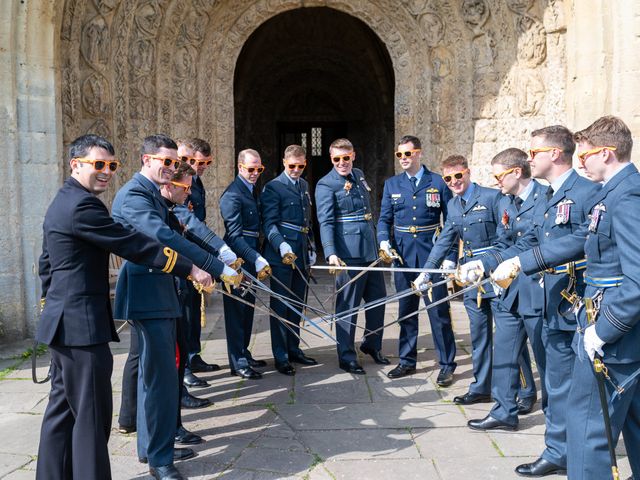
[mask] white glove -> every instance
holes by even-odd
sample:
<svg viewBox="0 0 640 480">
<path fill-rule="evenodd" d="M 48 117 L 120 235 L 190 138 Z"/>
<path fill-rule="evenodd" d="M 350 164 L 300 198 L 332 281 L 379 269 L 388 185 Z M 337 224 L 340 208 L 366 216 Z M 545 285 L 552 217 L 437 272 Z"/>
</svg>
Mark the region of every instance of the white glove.
<svg viewBox="0 0 640 480">
<path fill-rule="evenodd" d="M 256 259 L 255 263 L 255 267 L 256 271 L 257 272 L 261 271 L 264 267 L 269 266 L 269 264 L 266 260 L 266 259 L 261 256 L 260 256 Z"/>
<path fill-rule="evenodd" d="M 315 251 L 311 250 L 308 253 L 308 260 L 309 266 L 312 266 L 316 264 L 317 259 L 317 255 Z"/>
<path fill-rule="evenodd" d="M 476 260 L 463 264 L 460 269 L 460 280 L 463 284 L 476 282 L 483 276 L 484 272 L 484 266 L 480 260 Z"/>
<path fill-rule="evenodd" d="M 331 255 L 328 257 L 328 261 L 329 265 L 339 267 L 341 266 L 339 257 L 336 256 L 338 255 L 333 254 L 335 255 Z"/>
<path fill-rule="evenodd" d="M 491 275 L 492 279 L 495 281 L 501 281 L 509 279 L 514 277 L 514 273 L 517 275 L 521 268 L 520 258 L 516 256 L 512 258 L 501 263 Z"/>
<path fill-rule="evenodd" d="M 427 287 L 430 282 L 430 274 L 425 272 L 421 273 L 420 273 L 418 277 L 413 282 L 416 288 L 420 289 L 418 290 L 423 290 L 427 288 Z"/>
<path fill-rule="evenodd" d="M 279 247 L 279 250 L 281 257 L 284 257 L 286 254 L 293 253 L 291 246 L 287 243 L 286 242 L 282 242 Z"/>
<path fill-rule="evenodd" d="M 441 267 L 444 270 L 455 270 L 456 268 L 456 263 L 453 261 L 445 259 L 446 260 L 443 260 Z"/>
<path fill-rule="evenodd" d="M 393 255 L 391 251 L 391 247 L 389 242 L 385 240 L 386 241 L 381 241 L 379 245 L 379 249 L 384 251 L 389 257 L 392 257 Z"/>
<path fill-rule="evenodd" d="M 233 252 L 229 246 L 225 244 L 225 245 L 220 248 L 218 256 L 221 261 L 227 265 L 231 264 L 237 260 L 237 255 Z"/>
<path fill-rule="evenodd" d="M 222 275 L 233 276 L 239 275 L 238 274 L 238 272 L 237 272 L 231 268 L 229 266 L 225 265 L 223 270 Z"/>
<path fill-rule="evenodd" d="M 596 332 L 595 325 L 591 325 L 584 331 L 584 348 L 591 361 L 593 362 L 595 357 L 596 352 L 602 357 L 604 354 L 602 348 L 605 343 L 603 340 L 602 341 Z"/>
</svg>

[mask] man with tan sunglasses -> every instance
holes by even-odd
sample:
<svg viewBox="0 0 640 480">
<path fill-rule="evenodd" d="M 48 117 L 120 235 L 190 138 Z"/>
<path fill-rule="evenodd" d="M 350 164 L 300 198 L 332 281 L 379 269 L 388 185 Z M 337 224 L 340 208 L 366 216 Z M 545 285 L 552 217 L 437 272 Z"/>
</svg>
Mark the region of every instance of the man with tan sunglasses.
<svg viewBox="0 0 640 480">
<path fill-rule="evenodd" d="M 536 205 L 532 228 L 517 241 L 515 245 L 505 250 L 488 252 L 482 259 L 481 267 L 470 271 L 471 277 L 493 271 L 496 279 L 508 277 L 521 266 L 519 254 L 536 246 L 547 246 L 576 231 L 587 220 L 592 201 L 600 189 L 599 185 L 579 175 L 572 167 L 572 157 L 576 147 L 572 132 L 563 126 L 555 125 L 533 131 L 529 156 L 533 176 L 545 180 L 550 184 L 545 195 L 545 200 Z M 567 300 L 572 294 L 583 295 L 585 287 L 583 276 L 586 263 L 585 258 L 544 271 L 540 284 L 545 294 L 543 333 L 546 361 L 545 380 L 547 395 L 545 450 L 535 462 L 521 465 L 516 468 L 517 474 L 527 477 L 537 477 L 566 472 L 567 463 L 567 420 L 571 407 L 568 400 L 575 354 L 571 346 L 576 329 L 576 319 L 571 305 Z"/>
<path fill-rule="evenodd" d="M 265 237 L 264 256 L 273 268 L 272 275 L 282 283 L 272 282 L 271 287 L 274 292 L 290 297 L 292 291 L 294 300 L 304 302 L 306 298 L 309 266 L 315 255 L 312 239 L 311 222 L 311 201 L 308 184 L 301 176 L 307 165 L 306 152 L 302 146 L 290 145 L 285 149 L 283 161 L 284 169 L 280 175 L 266 184 L 262 194 L 260 203 Z M 316 360 L 305 355 L 300 348 L 299 329 L 300 315 L 288 308 L 276 298 L 271 297 L 271 307 L 276 314 L 292 322 L 286 326 L 274 316 L 270 317 L 271 341 L 276 370 L 285 375 L 295 375 L 295 369 L 292 364 L 311 365 L 317 364 Z M 295 260 L 295 268 L 290 264 Z"/>
<path fill-rule="evenodd" d="M 174 460 L 189 458 L 195 454 L 191 449 L 174 449 L 178 407 L 178 378 L 175 366 L 176 320 L 183 315 L 173 279 L 165 277 L 155 270 L 126 261 L 121 270 L 116 288 L 115 318 L 132 320 L 138 335 L 140 355 L 139 361 L 136 422 L 138 455 L 140 462 L 149 464 L 151 476 L 161 479 L 178 479 L 183 478 L 173 464 Z M 165 135 L 159 134 L 145 137 L 141 149 L 141 169 L 117 193 L 112 206 L 113 217 L 127 227 L 140 231 L 182 253 L 211 275 L 218 277 L 223 273 L 226 266 L 213 255 L 185 238 L 168 226 L 169 212 L 159 190 L 161 186 L 170 183 L 179 163 L 176 143 Z"/>
<path fill-rule="evenodd" d="M 317 183 L 315 195 L 320 232 L 324 255 L 330 265 L 339 267 L 345 263 L 351 266 L 367 266 L 379 257 L 370 201 L 370 188 L 361 169 L 352 167 L 356 156 L 353 145 L 348 139 L 336 139 L 330 146 L 329 151 L 334 168 Z M 339 272 L 336 279 L 336 288 L 340 290 L 343 285 L 350 283 L 337 294 L 335 309 L 336 315 L 360 305 L 361 301 L 369 302 L 386 297 L 386 288 L 382 272 L 370 271 L 359 276 L 356 281 L 350 280 L 360 273 L 352 270 Z M 336 321 L 337 350 L 340 368 L 352 374 L 364 375 L 366 373 L 358 361 L 354 346 L 357 314 Z M 381 354 L 385 306 L 381 305 L 366 311 L 365 331 L 380 330 L 365 337 L 360 346 L 361 352 L 370 355 L 376 364 L 387 365 L 391 362 Z"/>
<path fill-rule="evenodd" d="M 433 246 L 424 267 L 429 268 L 439 268 L 451 250 L 457 249 L 458 241 L 462 242 L 462 254 L 461 263 L 471 262 L 475 257 L 494 248 L 497 237 L 497 228 L 501 220 L 500 203 L 502 196 L 498 190 L 481 186 L 471 181 L 471 173 L 466 158 L 459 155 L 451 155 L 442 162 L 443 179 L 456 197 L 450 200 L 447 207 L 448 214 L 443 230 Z M 503 313 L 494 292 L 488 288 L 484 294 L 474 289 L 464 294 L 464 304 L 470 323 L 474 382 L 472 382 L 467 393 L 454 397 L 454 403 L 461 405 L 491 402 L 493 350 L 493 321 L 495 316 L 498 320 Z M 420 288 L 427 288 L 431 280 L 429 273 L 421 273 L 415 281 Z M 520 389 L 520 399 L 535 395 L 535 390 L 532 391 L 532 382 L 528 382 L 527 387 Z M 526 377 L 532 379 L 531 368 L 529 362 L 522 362 Z"/>
<path fill-rule="evenodd" d="M 185 323 L 186 329 L 185 333 L 188 349 L 188 359 L 185 369 L 184 384 L 188 387 L 205 387 L 209 384 L 193 374 L 200 372 L 211 372 L 221 370 L 218 365 L 205 362 L 200 355 L 201 350 L 200 295 L 192 285 L 188 285 L 185 294 Z M 193 168 L 196 173 L 192 178 L 186 202 L 196 219 L 204 222 L 206 218 L 206 205 L 205 190 L 201 177 L 212 162 L 211 146 L 204 140 L 197 138 L 177 140 L 178 148 L 178 155 L 181 161 Z M 228 265 L 236 259 L 235 255 L 219 236 L 212 232 L 213 236 L 209 239 L 209 243 L 214 246 L 220 259 Z M 181 205 L 176 210 L 178 214 L 185 208 Z M 187 395 L 182 402 L 188 404 Z"/>
<path fill-rule="evenodd" d="M 223 193 L 220 199 L 220 210 L 226 230 L 224 240 L 245 263 L 244 268 L 254 277 L 260 271 L 266 272 L 270 267 L 268 262 L 260 253 L 260 241 L 261 221 L 257 183 L 264 168 L 259 153 L 252 149 L 245 149 L 238 153 L 238 175 Z M 266 361 L 254 359 L 249 350 L 253 324 L 254 308 L 233 298 L 224 295 L 223 302 L 228 355 L 231 375 L 253 380 L 262 378 L 262 374 L 254 368 L 267 366 Z M 253 305 L 255 297 L 248 291 L 242 298 Z M 243 292 L 234 288 L 233 293 L 240 296 Z"/>
<path fill-rule="evenodd" d="M 396 155 L 403 172 L 385 181 L 378 228 L 378 240 L 381 249 L 391 256 L 391 247 L 395 249 L 403 260 L 403 266 L 413 268 L 422 267 L 431 251 L 436 233 L 441 227 L 441 222 L 447 220 L 447 204 L 453 196 L 440 176 L 421 163 L 422 155 L 420 140 L 414 136 L 407 135 L 400 139 Z M 438 356 L 440 370 L 436 381 L 439 386 L 445 387 L 451 385 L 456 365 L 455 360 L 456 348 L 448 301 L 428 311 L 433 340 Z M 400 322 L 399 353 L 400 363 L 386 375 L 390 378 L 400 378 L 415 372 L 417 359 L 418 313 Z M 404 317 L 419 309 L 419 296 L 408 296 L 399 301 L 399 317 Z M 394 276 L 396 291 L 402 291 L 410 288 L 416 274 L 397 272 Z M 433 288 L 432 299 L 439 300 L 447 295 L 446 284 Z M 443 268 L 450 269 L 456 266 L 456 252 L 452 251 L 443 262 Z M 428 296 L 424 296 L 425 304 L 429 304 Z"/>
</svg>

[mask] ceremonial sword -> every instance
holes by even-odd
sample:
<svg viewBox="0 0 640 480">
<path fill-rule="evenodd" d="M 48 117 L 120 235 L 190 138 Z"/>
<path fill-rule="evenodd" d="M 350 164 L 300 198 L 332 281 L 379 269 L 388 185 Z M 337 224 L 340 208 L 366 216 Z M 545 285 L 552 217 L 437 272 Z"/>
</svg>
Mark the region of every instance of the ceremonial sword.
<svg viewBox="0 0 640 480">
<path fill-rule="evenodd" d="M 398 272 L 425 273 L 452 274 L 456 273 L 456 269 L 444 269 L 422 268 L 394 267 L 381 267 L 373 266 L 375 267 L 365 266 L 324 266 L 326 265 L 318 266 L 315 265 L 310 268 L 320 270 L 334 270 L 339 272 L 343 270 L 364 271 Z"/>
</svg>

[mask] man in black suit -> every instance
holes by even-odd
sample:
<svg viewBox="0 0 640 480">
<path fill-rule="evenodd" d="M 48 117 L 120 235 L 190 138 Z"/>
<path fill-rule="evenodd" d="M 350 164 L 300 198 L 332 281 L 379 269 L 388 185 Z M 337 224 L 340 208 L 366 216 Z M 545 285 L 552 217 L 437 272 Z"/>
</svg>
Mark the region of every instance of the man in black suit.
<svg viewBox="0 0 640 480">
<path fill-rule="evenodd" d="M 109 252 L 162 271 L 183 277 L 191 276 L 204 284 L 211 285 L 211 277 L 171 249 L 142 234 L 126 228 L 112 219 L 105 206 L 96 196 L 104 191 L 119 165 L 112 144 L 97 135 L 84 135 L 71 144 L 69 155 L 71 174 L 55 197 L 46 214 L 43 227 L 43 251 L 38 265 L 42 284 L 44 307 L 37 330 L 36 340 L 49 346 L 51 354 L 51 392 L 42 425 L 36 475 L 38 479 L 65 479 L 70 478 L 111 479 L 107 444 L 111 428 L 112 410 L 112 393 L 110 379 L 114 362 L 107 343 L 118 340 L 113 320 L 109 297 L 108 268 Z"/>
</svg>

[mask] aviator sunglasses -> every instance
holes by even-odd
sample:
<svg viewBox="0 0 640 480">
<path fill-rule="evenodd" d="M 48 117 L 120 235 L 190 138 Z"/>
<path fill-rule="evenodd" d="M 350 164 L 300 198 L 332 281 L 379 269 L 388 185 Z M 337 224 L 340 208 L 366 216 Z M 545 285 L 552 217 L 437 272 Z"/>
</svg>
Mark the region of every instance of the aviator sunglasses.
<svg viewBox="0 0 640 480">
<path fill-rule="evenodd" d="M 115 172 L 119 167 L 121 163 L 117 160 L 109 160 L 91 159 L 82 157 L 84 158 L 75 158 L 75 160 L 81 163 L 85 163 L 92 164 L 95 170 L 99 172 L 103 172 L 107 166 L 110 172 Z"/>
<path fill-rule="evenodd" d="M 469 169 L 468 168 L 456 173 L 455 174 L 443 176 L 443 181 L 444 179 L 445 183 L 449 183 L 454 179 L 458 180 L 462 179 L 465 173 L 469 171 Z"/>
<path fill-rule="evenodd" d="M 153 159 L 162 161 L 164 166 L 168 167 L 172 165 L 176 169 L 178 168 L 180 161 L 181 160 L 174 159 L 170 157 L 157 155 L 146 154 L 146 156 Z"/>
</svg>

